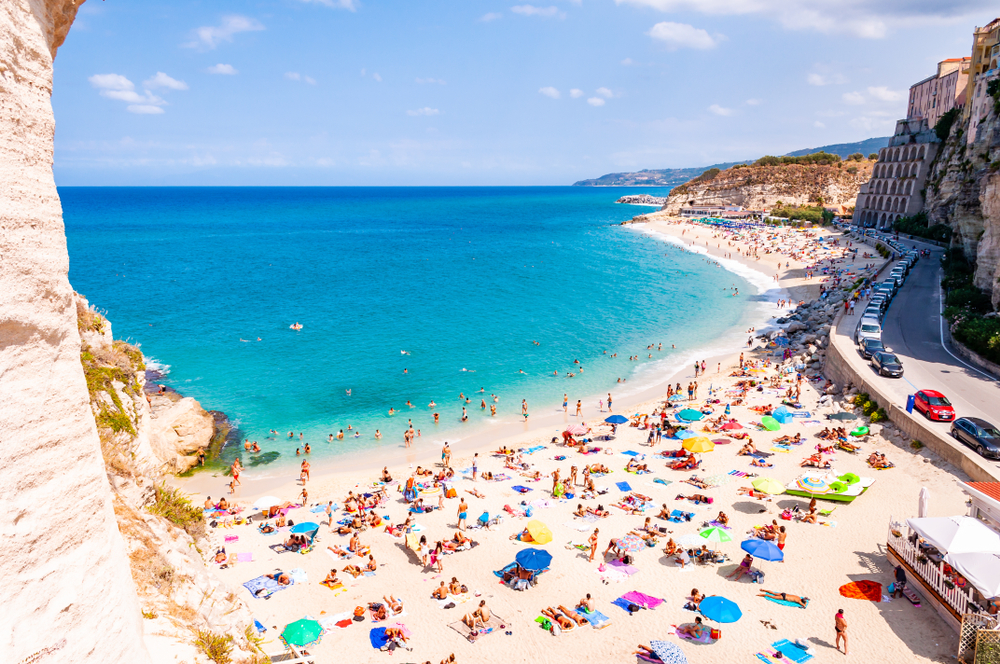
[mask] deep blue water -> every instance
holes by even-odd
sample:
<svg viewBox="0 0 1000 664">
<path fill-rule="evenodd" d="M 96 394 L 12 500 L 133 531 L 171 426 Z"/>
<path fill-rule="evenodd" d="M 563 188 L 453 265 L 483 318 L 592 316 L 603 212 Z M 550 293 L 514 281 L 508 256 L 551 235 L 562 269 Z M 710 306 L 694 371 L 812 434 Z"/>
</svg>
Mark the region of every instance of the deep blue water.
<svg viewBox="0 0 1000 664">
<path fill-rule="evenodd" d="M 744 280 L 618 223 L 645 210 L 613 203 L 622 194 L 664 191 L 556 187 L 552 188 L 60 188 L 71 262 L 70 283 L 110 318 L 116 337 L 140 343 L 144 353 L 169 369 L 163 381 L 207 408 L 224 411 L 249 438 L 293 458 L 300 431 L 318 455 L 361 447 L 400 446 L 408 418 L 422 431 L 421 443 L 466 436 L 491 418 L 479 408 L 480 390 L 500 396 L 497 421 L 518 420 L 521 399 L 527 399 L 531 412 L 552 411 L 567 392 L 571 400 L 618 390 L 617 377 L 650 380 L 675 357 L 707 343 L 741 321 L 748 303 L 721 290 L 734 283 L 744 292 L 752 292 Z M 364 436 L 329 446 L 325 438 L 350 424 Z M 461 423 L 461 393 L 472 397 L 468 423 Z M 586 370 L 576 378 L 565 377 L 576 359 Z M 647 358 L 650 343 L 664 343 L 665 350 Z M 434 425 L 429 401 L 435 400 L 441 423 Z M 275 440 L 268 437 L 271 428 L 283 433 Z M 390 418 L 390 406 L 403 412 Z M 640 363 L 625 359 L 639 353 Z"/>
</svg>

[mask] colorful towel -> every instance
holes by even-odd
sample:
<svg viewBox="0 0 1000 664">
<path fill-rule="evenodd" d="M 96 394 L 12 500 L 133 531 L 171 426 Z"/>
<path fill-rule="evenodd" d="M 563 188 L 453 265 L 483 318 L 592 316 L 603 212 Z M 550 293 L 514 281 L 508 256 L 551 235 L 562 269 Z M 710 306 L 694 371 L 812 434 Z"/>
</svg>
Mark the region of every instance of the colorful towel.
<svg viewBox="0 0 1000 664">
<path fill-rule="evenodd" d="M 598 611 L 594 611 L 589 613 L 578 609 L 578 612 L 590 623 L 593 628 L 597 629 L 601 629 L 607 626 L 612 621 L 609 617 Z"/>
<path fill-rule="evenodd" d="M 639 571 L 639 569 L 633 566 L 624 563 L 617 559 L 612 561 L 608 565 L 629 576 L 633 575 Z"/>
<path fill-rule="evenodd" d="M 696 638 L 678 630 L 676 631 L 676 635 L 681 639 L 685 639 L 705 644 L 709 644 L 714 643 L 715 640 L 711 638 L 711 632 L 709 629 L 705 629 L 700 637 Z"/>
<path fill-rule="evenodd" d="M 852 582 L 840 587 L 839 594 L 847 598 L 868 600 L 877 602 L 881 600 L 882 594 L 882 587 L 880 583 L 868 580 L 862 580 L 860 581 Z"/>
<path fill-rule="evenodd" d="M 801 664 L 813 658 L 813 656 L 808 653 L 800 646 L 785 639 L 773 643 L 772 648 L 782 653 L 783 657 L 788 659 L 797 664 Z"/>
<path fill-rule="evenodd" d="M 252 552 L 246 552 L 242 553 L 237 553 L 237 562 L 241 563 L 252 562 L 253 560 L 253 556 Z"/>
<path fill-rule="evenodd" d="M 511 487 L 511 488 L 516 491 L 523 494 L 532 491 L 532 489 L 521 485 L 515 485 Z"/>
<path fill-rule="evenodd" d="M 389 644 L 389 640 L 386 636 L 386 627 L 379 627 L 370 629 L 370 642 L 373 648 L 379 650 Z"/>
<path fill-rule="evenodd" d="M 667 480 L 664 480 L 660 478 L 657 478 L 653 480 L 654 483 L 661 484 L 665 486 L 669 486 L 672 482 Z"/>
<path fill-rule="evenodd" d="M 621 597 L 612 601 L 613 605 L 617 606 L 631 615 L 632 612 L 629 607 L 633 604 Z"/>
<path fill-rule="evenodd" d="M 765 596 L 765 599 L 774 603 L 786 606 L 803 609 L 807 608 L 810 600 L 806 597 L 804 600 L 807 606 L 805 607 L 799 604 L 791 601 L 778 599 L 767 596 Z"/>
<path fill-rule="evenodd" d="M 704 481 L 711 486 L 719 487 L 724 486 L 733 480 L 735 478 L 730 474 L 716 474 L 703 479 Z"/>
<path fill-rule="evenodd" d="M 640 453 L 635 451 L 630 450 L 622 452 L 622 454 L 627 455 L 634 457 L 645 456 Z"/>
<path fill-rule="evenodd" d="M 639 605 L 648 609 L 654 609 L 665 601 L 664 600 L 636 591 L 631 591 L 621 597 L 625 600 Z"/>
<path fill-rule="evenodd" d="M 280 584 L 275 580 L 263 575 L 246 582 L 242 584 L 250 593 L 254 598 L 264 598 L 268 597 L 272 594 L 288 587 Z M 265 592 L 258 593 L 262 588 Z M 294 585 L 294 580 L 288 585 Z"/>
<path fill-rule="evenodd" d="M 632 489 L 628 482 L 623 481 L 621 482 L 617 482 L 616 485 L 619 490 L 623 492 L 628 492 L 632 491 Z"/>
</svg>

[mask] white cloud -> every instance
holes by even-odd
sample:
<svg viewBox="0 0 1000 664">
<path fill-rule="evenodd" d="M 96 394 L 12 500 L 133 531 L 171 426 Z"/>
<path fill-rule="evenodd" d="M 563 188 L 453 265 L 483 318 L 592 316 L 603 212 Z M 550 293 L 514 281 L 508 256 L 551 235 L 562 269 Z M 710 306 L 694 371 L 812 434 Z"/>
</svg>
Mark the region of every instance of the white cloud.
<svg viewBox="0 0 1000 664">
<path fill-rule="evenodd" d="M 446 83 L 443 79 L 427 78 L 416 78 L 415 82 L 419 84 L 431 84 L 446 85 Z"/>
<path fill-rule="evenodd" d="M 203 26 L 194 30 L 195 40 L 182 45 L 191 48 L 199 48 L 207 50 L 216 48 L 222 42 L 232 42 L 234 35 L 245 32 L 264 30 L 264 26 L 255 19 L 239 15 L 229 15 L 222 18 L 220 25 L 216 26 Z"/>
<path fill-rule="evenodd" d="M 173 78 L 162 72 L 157 72 L 154 76 L 143 82 L 143 86 L 148 89 L 166 88 L 176 90 L 187 90 L 189 86 L 184 82 Z"/>
<path fill-rule="evenodd" d="M 841 74 L 837 73 L 827 75 L 813 72 L 813 73 L 808 74 L 806 80 L 808 84 L 818 86 L 837 85 L 847 83 L 848 79 Z"/>
<path fill-rule="evenodd" d="M 328 7 L 335 8 L 346 9 L 352 11 L 356 11 L 358 4 L 355 0 L 299 0 L 302 2 L 320 4 Z"/>
<path fill-rule="evenodd" d="M 712 113 L 719 116 L 730 116 L 735 112 L 731 109 L 723 107 L 717 104 L 712 104 L 707 110 Z"/>
<path fill-rule="evenodd" d="M 539 89 L 539 93 L 544 95 L 553 99 L 559 99 L 561 95 L 560 90 L 550 86 Z"/>
<path fill-rule="evenodd" d="M 377 82 L 382 82 L 382 78 L 379 73 L 376 72 L 372 74 L 372 78 Z"/>
<path fill-rule="evenodd" d="M 843 101 L 848 104 L 855 105 L 860 105 L 865 103 L 865 99 L 863 95 L 856 91 L 852 91 L 854 92 L 844 93 L 842 96 Z"/>
<path fill-rule="evenodd" d="M 579 98 L 583 96 L 584 96 L 584 92 L 582 90 L 574 88 L 575 89 L 571 89 L 569 93 L 572 98 Z"/>
<path fill-rule="evenodd" d="M 553 17 L 561 14 L 556 6 L 540 7 L 525 4 L 527 5 L 517 5 L 511 7 L 511 11 L 517 14 L 525 16 L 530 16 Z"/>
<path fill-rule="evenodd" d="M 597 97 L 592 97 L 587 99 L 587 103 L 592 106 L 599 107 L 604 106 L 606 102 L 603 98 Z"/>
<path fill-rule="evenodd" d="M 905 99 L 907 95 L 901 91 L 894 91 L 890 90 L 885 86 L 878 86 L 876 87 L 868 87 L 867 89 L 869 94 L 880 101 L 889 102 L 896 102 Z"/>
<path fill-rule="evenodd" d="M 230 75 L 235 75 L 239 72 L 232 65 L 220 63 L 208 68 L 206 71 L 211 74 Z"/>
<path fill-rule="evenodd" d="M 825 33 L 846 33 L 865 38 L 882 38 L 887 34 L 890 24 L 895 30 L 903 27 L 939 25 L 943 22 L 958 23 L 990 13 L 996 6 L 991 0 L 938 0 L 934 2 L 906 0 L 768 0 L 614 0 L 618 4 L 647 7 L 665 12 L 697 12 L 710 15 L 760 15 L 775 21 L 790 30 L 812 30 Z"/>
<path fill-rule="evenodd" d="M 413 110 L 408 110 L 406 115 L 413 116 L 434 116 L 439 115 L 439 110 L 434 108 L 426 107 L 421 108 Z"/>
<path fill-rule="evenodd" d="M 710 35 L 707 31 L 685 24 L 670 22 L 660 22 L 653 26 L 646 34 L 651 37 L 666 44 L 669 50 L 676 50 L 680 48 L 711 49 L 717 45 L 718 39 Z"/>
<path fill-rule="evenodd" d="M 491 12 L 483 15 L 479 20 L 482 22 L 490 22 L 502 18 L 503 15 L 501 13 Z"/>
<path fill-rule="evenodd" d="M 814 127 L 822 129 L 826 127 L 824 123 L 819 121 L 815 121 L 814 123 Z"/>
<path fill-rule="evenodd" d="M 301 74 L 298 72 L 285 72 L 284 77 L 289 80 L 304 82 L 311 85 L 316 85 L 316 80 L 309 76 Z"/>
<path fill-rule="evenodd" d="M 613 94 L 611 90 L 605 87 L 601 87 L 596 90 L 596 94 L 602 97 L 609 98 L 613 97 Z"/>
<path fill-rule="evenodd" d="M 750 106 L 757 106 L 761 104 L 763 100 L 757 99 L 748 99 L 745 103 Z"/>
<path fill-rule="evenodd" d="M 123 75 L 113 74 L 98 74 L 87 78 L 92 86 L 100 91 L 101 96 L 135 105 L 135 109 L 142 108 L 147 110 L 134 110 L 132 106 L 126 109 L 136 113 L 155 113 L 147 108 L 150 107 L 154 108 L 167 104 L 163 99 L 146 90 L 141 94 L 135 90 L 135 84 Z"/>
<path fill-rule="evenodd" d="M 153 105 L 144 104 L 128 105 L 125 109 L 129 112 L 137 114 L 163 114 L 165 111 L 161 107 Z"/>
<path fill-rule="evenodd" d="M 629 66 L 633 64 L 633 60 L 628 57 L 624 59 L 619 63 L 625 66 Z"/>
</svg>

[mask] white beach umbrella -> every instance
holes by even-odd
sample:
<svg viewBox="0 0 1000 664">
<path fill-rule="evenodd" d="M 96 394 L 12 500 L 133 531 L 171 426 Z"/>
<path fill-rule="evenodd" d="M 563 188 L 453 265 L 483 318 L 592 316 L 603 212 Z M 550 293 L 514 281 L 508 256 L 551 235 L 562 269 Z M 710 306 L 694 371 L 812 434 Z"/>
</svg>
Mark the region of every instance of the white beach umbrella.
<svg viewBox="0 0 1000 664">
<path fill-rule="evenodd" d="M 929 491 L 926 487 L 922 487 L 919 493 L 918 504 L 918 517 L 921 518 L 927 517 L 929 512 L 929 503 L 930 495 Z"/>
<path fill-rule="evenodd" d="M 258 499 L 253 505 L 253 509 L 262 511 L 270 509 L 270 507 L 280 504 L 282 502 L 279 498 L 271 496 L 266 496 Z"/>
</svg>

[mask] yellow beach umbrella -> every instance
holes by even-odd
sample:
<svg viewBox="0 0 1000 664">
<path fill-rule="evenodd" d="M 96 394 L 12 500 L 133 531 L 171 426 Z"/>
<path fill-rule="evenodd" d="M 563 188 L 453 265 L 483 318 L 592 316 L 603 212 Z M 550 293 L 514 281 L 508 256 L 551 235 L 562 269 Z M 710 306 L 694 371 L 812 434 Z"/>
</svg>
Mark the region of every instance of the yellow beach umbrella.
<svg viewBox="0 0 1000 664">
<path fill-rule="evenodd" d="M 533 541 L 538 544 L 546 544 L 552 541 L 553 537 L 551 532 L 545 524 L 537 520 L 531 520 L 526 527 Z"/>
<path fill-rule="evenodd" d="M 782 494 L 785 490 L 785 487 L 779 482 L 770 478 L 759 478 L 752 481 L 752 485 L 754 489 L 763 493 L 774 495 Z"/>
<path fill-rule="evenodd" d="M 703 436 L 696 436 L 683 440 L 682 447 L 692 453 L 701 453 L 713 451 L 715 446 L 711 440 Z"/>
</svg>

